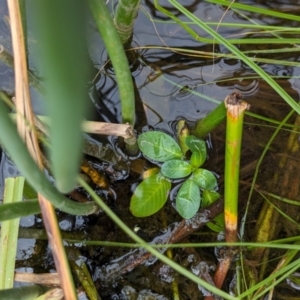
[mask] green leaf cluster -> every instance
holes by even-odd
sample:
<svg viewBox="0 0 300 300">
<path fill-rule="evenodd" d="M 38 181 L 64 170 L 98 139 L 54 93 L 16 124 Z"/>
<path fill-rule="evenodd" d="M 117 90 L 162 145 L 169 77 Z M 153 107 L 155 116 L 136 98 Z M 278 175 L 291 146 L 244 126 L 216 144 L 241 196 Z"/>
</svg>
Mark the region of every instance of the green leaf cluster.
<svg viewBox="0 0 300 300">
<path fill-rule="evenodd" d="M 138 144 L 139 148 L 145 157 L 153 161 L 163 163 L 159 173 L 145 179 L 137 186 L 131 199 L 130 208 L 133 215 L 137 217 L 146 217 L 155 213 L 163 207 L 168 197 L 171 187 L 171 180 L 174 179 L 186 178 L 179 190 L 176 197 L 176 208 L 178 212 L 183 218 L 188 219 L 192 218 L 197 212 L 201 204 L 203 191 L 213 191 L 217 186 L 217 180 L 213 173 L 205 169 L 200 168 L 205 161 L 207 156 L 206 142 L 191 135 L 186 137 L 185 144 L 192 153 L 190 160 L 185 160 L 183 152 L 177 142 L 170 136 L 162 132 L 156 131 L 150 131 L 140 135 L 138 139 Z"/>
</svg>

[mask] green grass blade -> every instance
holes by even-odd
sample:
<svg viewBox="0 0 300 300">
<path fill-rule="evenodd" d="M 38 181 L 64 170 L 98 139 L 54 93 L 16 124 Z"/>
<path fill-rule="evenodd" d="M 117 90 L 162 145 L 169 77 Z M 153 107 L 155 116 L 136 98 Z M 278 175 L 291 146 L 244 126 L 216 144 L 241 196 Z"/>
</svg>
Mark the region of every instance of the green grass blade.
<svg viewBox="0 0 300 300">
<path fill-rule="evenodd" d="M 46 291 L 46 288 L 44 288 L 40 285 L 34 284 L 35 285 L 25 286 L 2 290 L 0 290 L 0 299 L 3 300 L 10 300 L 14 299 L 23 300 L 30 300 L 35 299 Z"/>
<path fill-rule="evenodd" d="M 103 0 L 88 0 L 89 7 L 96 23 L 98 30 L 101 35 L 107 50 L 113 66 L 117 81 L 120 95 L 121 102 L 121 106 L 122 122 L 124 123 L 128 122 L 130 125 L 134 126 L 135 118 L 135 106 L 133 84 L 131 75 L 126 55 L 121 41 L 110 14 Z"/>
<path fill-rule="evenodd" d="M 82 204 L 70 200 L 59 193 L 47 179 L 45 175 L 40 171 L 30 155 L 25 145 L 18 134 L 17 130 L 8 113 L 7 112 L 7 108 L 1 100 L 0 103 L 0 143 L 4 148 L 28 182 L 35 190 L 39 192 L 45 197 L 57 208 L 68 213 L 78 215 L 87 215 L 93 213 L 97 210 L 97 206 L 93 203 Z"/>
<path fill-rule="evenodd" d="M 34 29 L 36 33 L 39 46 L 39 50 L 36 55 L 38 60 L 38 68 L 45 78 L 44 84 L 47 91 L 46 96 L 48 109 L 51 120 L 50 137 L 51 147 L 50 151 L 52 168 L 58 190 L 64 193 L 69 192 L 75 185 L 82 153 L 82 141 L 81 126 L 82 120 L 86 117 L 88 102 L 87 87 L 86 87 L 89 77 L 89 69 L 90 63 L 86 47 L 85 30 L 85 16 L 86 8 L 83 0 L 69 1 L 51 0 L 53 1 L 34 1 L 30 2 L 30 9 L 33 11 L 36 21 Z"/>
<path fill-rule="evenodd" d="M 294 101 L 288 93 L 280 86 L 261 68 L 250 59 L 242 52 L 239 49 L 232 45 L 230 41 L 220 35 L 214 30 L 211 28 L 204 22 L 197 18 L 194 14 L 190 12 L 184 7 L 175 0 L 169 0 L 169 2 L 187 17 L 208 33 L 220 43 L 227 47 L 231 52 L 237 56 L 246 64 L 250 67 L 268 83 L 299 115 L 300 113 L 300 107 L 298 103 Z"/>
<path fill-rule="evenodd" d="M 40 209 L 38 200 L 34 199 L 32 200 L 27 200 L 23 202 L 13 203 L 9 203 L 0 205 L 0 222 L 17 218 L 25 216 L 27 216 L 40 213 Z"/>
<path fill-rule="evenodd" d="M 233 9 L 238 9 L 259 14 L 267 15 L 270 16 L 283 19 L 296 21 L 298 22 L 300 21 L 300 17 L 296 15 L 284 13 L 268 9 L 261 8 L 257 6 L 249 5 L 242 4 L 234 2 L 221 0 L 204 0 L 207 2 L 217 4 L 224 6 L 229 7 Z"/>
<path fill-rule="evenodd" d="M 265 200 L 266 201 L 268 202 L 270 206 L 274 207 L 275 210 L 284 218 L 289 222 L 295 226 L 297 226 L 299 230 L 300 228 L 300 226 L 297 221 L 293 220 L 290 216 L 273 203 L 262 193 L 260 191 L 259 193 Z M 298 204 L 299 205 L 300 205 L 299 201 Z"/>
<path fill-rule="evenodd" d="M 196 40 L 203 43 L 214 43 L 218 44 L 222 43 L 219 40 L 200 37 L 197 32 L 187 25 L 190 24 L 197 24 L 197 21 L 193 20 L 190 22 L 183 22 L 179 19 L 173 14 L 158 4 L 158 0 L 154 0 L 154 4 L 155 8 L 164 14 L 168 16 L 183 28 Z M 279 38 L 242 38 L 238 39 L 230 39 L 230 43 L 233 45 L 234 44 L 276 44 L 288 43 L 293 44 L 298 44 L 299 40 L 296 38 Z M 212 22 L 204 22 L 208 25 L 212 25 Z M 259 29 L 265 31 L 261 25 Z M 222 26 L 222 23 L 216 25 L 218 26 Z M 165 21 L 163 23 L 169 23 L 171 22 Z M 213 23 L 214 25 L 217 23 Z M 160 21 L 155 21 L 158 22 Z M 267 32 L 270 33 L 272 32 Z"/>
<path fill-rule="evenodd" d="M 241 229 L 240 231 L 243 237 L 245 230 L 245 221 L 249 208 L 252 195 L 255 188 L 255 184 L 258 177 L 259 171 L 259 169 L 266 154 L 270 148 L 271 145 L 281 129 L 284 126 L 294 113 L 294 112 L 295 111 L 291 110 L 282 121 L 275 130 L 264 149 L 257 163 L 253 177 L 250 190 L 249 193 L 246 207 L 244 216 L 243 216 L 241 224 Z"/>
<path fill-rule="evenodd" d="M 278 283 L 274 281 L 275 279 L 281 275 L 282 275 L 283 279 L 281 279 L 281 281 L 285 278 L 287 277 L 298 269 L 300 265 L 300 259 L 297 259 L 277 272 L 271 275 L 257 284 L 250 288 L 248 290 L 241 294 L 239 299 L 242 299 L 248 295 L 250 295 L 257 290 L 262 287 L 264 287 L 264 291 L 258 296 L 254 299 L 260 299 L 260 297 Z M 265 288 L 264 285 L 269 285 Z"/>
<path fill-rule="evenodd" d="M 17 249 L 18 234 L 20 218 L 16 218 L 11 220 L 2 222 L 1 225 L 0 252 L 0 289 L 7 289 L 13 287 L 14 279 L 15 261 Z M 4 197 L 3 202 L 8 204 L 11 203 L 16 203 L 22 201 L 22 195 L 24 183 L 24 177 L 18 177 L 14 178 L 6 178 L 5 183 Z"/>
</svg>

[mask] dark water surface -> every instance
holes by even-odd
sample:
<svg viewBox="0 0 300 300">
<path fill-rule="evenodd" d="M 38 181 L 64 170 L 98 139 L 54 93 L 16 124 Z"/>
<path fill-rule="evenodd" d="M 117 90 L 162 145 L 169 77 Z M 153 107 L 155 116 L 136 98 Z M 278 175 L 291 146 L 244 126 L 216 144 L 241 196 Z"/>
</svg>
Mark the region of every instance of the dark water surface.
<svg viewBox="0 0 300 300">
<path fill-rule="evenodd" d="M 290 109 L 281 98 L 242 61 L 235 59 L 207 57 L 202 54 L 195 57 L 172 51 L 169 47 L 189 49 L 205 52 L 229 53 L 223 45 L 197 43 L 178 24 L 157 22 L 170 20 L 154 8 L 152 1 L 142 1 L 142 7 L 139 13 L 134 31 L 133 46 L 136 50 L 136 57 L 131 66 L 137 101 L 137 131 L 153 128 L 175 135 L 176 120 L 185 119 L 190 124 L 203 117 L 228 95 L 234 91 L 240 91 L 251 106 L 251 111 L 266 117 L 281 121 Z M 100 247 L 78 247 L 92 274 L 103 299 L 172 299 L 171 284 L 175 276 L 180 287 L 181 299 L 201 299 L 203 290 L 184 278 L 178 277 L 165 265 L 157 263 L 150 267 L 143 266 L 125 276 L 112 284 L 108 282 L 100 282 L 99 267 L 127 253 L 127 249 Z M 150 218 L 138 219 L 130 215 L 128 208 L 133 189 L 140 180 L 140 176 L 132 166 L 136 165 L 142 169 L 148 167 L 136 159 L 131 161 L 131 171 L 122 178 L 113 179 L 104 164 L 91 158 L 91 162 L 100 169 L 108 172 L 107 176 L 112 180 L 109 192 L 97 189 L 97 193 L 104 199 L 126 224 L 133 228 L 137 226 L 141 228 L 140 235 L 147 240 L 151 240 L 160 229 L 180 219 L 171 204 L 167 205 L 163 213 Z M 95 77 L 91 99 L 96 108 L 93 118 L 113 122 L 120 122 L 120 102 L 113 72 L 107 63 L 107 54 L 92 21 L 87 25 L 87 36 L 89 53 L 96 70 L 99 74 Z M 243 141 L 243 154 L 241 164 L 241 209 L 244 211 L 257 160 L 275 128 L 254 118 L 246 117 Z M 131 242 L 131 240 L 104 215 L 88 217 L 71 217 L 59 213 L 60 224 L 63 230 L 85 235 L 86 239 Z M 242 23 L 250 24 L 246 17 L 259 24 L 298 27 L 297 23 L 287 20 L 280 20 L 254 13 L 246 13 L 242 16 L 231 10 L 225 13 L 226 8 L 201 1 L 182 1 L 180 2 L 202 20 L 206 22 Z M 19 271 L 38 272 L 54 271 L 52 257 L 45 241 L 25 238 L 20 240 L 17 259 Z M 219 193 L 223 192 L 224 147 L 225 125 L 222 125 L 207 138 L 209 148 L 209 158 L 204 167 L 219 175 Z M 299 80 L 300 72 L 298 67 L 264 64 L 259 64 L 270 76 L 275 76 L 280 85 L 292 96 L 295 101 L 299 100 L 300 84 Z M 265 189 L 272 176 L 277 172 L 278 162 L 287 140 L 288 133 L 284 132 L 275 142 L 260 171 L 257 183 L 260 189 Z M 264 8 L 299 14 L 299 1 L 260 1 L 236 1 L 245 4 L 251 4 Z M 213 249 L 205 252 L 191 253 L 186 249 L 174 251 L 174 260 L 189 268 L 193 268 L 190 258 L 199 255 L 213 266 L 216 262 Z M 1 89 L 11 94 L 14 92 L 13 71 L 0 62 L 0 79 Z M 0 37 L 5 47 L 11 52 L 11 46 L 7 26 L 3 20 L 7 13 L 4 1 L 0 1 Z M 217 31 L 225 37 L 250 37 L 257 36 L 249 29 L 233 28 L 220 26 Z M 17 172 L 3 153 L 0 174 L 0 185 L 3 186 L 3 177 L 16 176 Z M 248 236 L 250 241 L 255 220 L 260 209 L 262 199 L 258 200 L 249 215 Z M 30 31 L 30 11 L 28 11 L 29 39 L 29 59 L 32 71 L 35 72 L 34 39 Z M 37 217 L 22 219 L 22 228 L 42 228 L 41 218 Z M 283 58 L 288 61 L 299 62 L 299 52 L 291 52 L 267 58 Z M 31 89 L 36 112 L 43 111 L 43 101 L 40 95 Z M 236 45 L 244 50 L 274 49 L 275 45 Z M 205 229 L 200 236 L 200 241 L 216 241 L 216 235 Z M 113 149 L 122 153 L 121 147 L 115 137 L 101 142 L 110 144 Z M 172 8 L 168 1 L 160 1 L 161 5 L 173 12 L 182 20 L 186 22 L 186 18 Z M 201 29 L 194 27 L 199 36 L 209 38 Z M 199 236 L 189 238 L 189 241 L 199 241 Z M 170 196 L 176 193 L 176 185 Z M 109 8 L 114 6 L 109 2 Z"/>
</svg>

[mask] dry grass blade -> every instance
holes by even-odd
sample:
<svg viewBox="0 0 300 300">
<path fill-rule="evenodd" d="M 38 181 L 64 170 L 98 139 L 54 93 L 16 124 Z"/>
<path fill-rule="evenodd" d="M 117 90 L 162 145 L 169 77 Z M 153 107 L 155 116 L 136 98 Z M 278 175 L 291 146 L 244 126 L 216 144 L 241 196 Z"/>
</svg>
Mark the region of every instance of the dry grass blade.
<svg viewBox="0 0 300 300">
<path fill-rule="evenodd" d="M 60 285 L 60 281 L 59 277 L 57 273 L 46 273 L 42 274 L 30 273 L 15 273 L 15 281 L 19 282 L 23 282 L 32 283 L 50 286 L 58 286 Z"/>
</svg>

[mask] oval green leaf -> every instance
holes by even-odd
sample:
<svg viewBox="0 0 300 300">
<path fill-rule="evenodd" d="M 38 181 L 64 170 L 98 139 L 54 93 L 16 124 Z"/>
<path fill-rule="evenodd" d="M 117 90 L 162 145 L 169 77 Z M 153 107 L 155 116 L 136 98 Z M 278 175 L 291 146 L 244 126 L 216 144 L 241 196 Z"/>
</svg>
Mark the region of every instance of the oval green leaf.
<svg viewBox="0 0 300 300">
<path fill-rule="evenodd" d="M 183 218 L 188 219 L 192 218 L 197 212 L 200 206 L 201 200 L 200 192 L 199 188 L 196 183 L 192 180 L 188 179 L 182 185 L 178 192 L 176 199 L 176 208 L 178 212 Z"/>
<path fill-rule="evenodd" d="M 193 152 L 191 156 L 190 163 L 192 166 L 192 167 L 197 169 L 198 168 L 203 164 L 203 158 L 199 152 Z"/>
<path fill-rule="evenodd" d="M 220 194 L 217 192 L 213 190 L 204 190 L 202 193 L 202 206 L 205 207 L 209 206 L 211 204 L 220 198 Z"/>
<path fill-rule="evenodd" d="M 217 185 L 217 181 L 215 175 L 214 177 L 213 173 L 205 169 L 200 169 L 202 168 L 195 170 L 193 173 L 193 179 L 197 185 L 201 188 L 205 190 L 210 190 L 214 189 Z"/>
<path fill-rule="evenodd" d="M 188 162 L 180 160 L 170 160 L 162 164 L 161 170 L 162 174 L 167 177 L 172 179 L 176 179 L 185 177 L 191 174 L 192 168 L 192 167 Z"/>
<path fill-rule="evenodd" d="M 206 154 L 207 153 L 206 148 L 206 144 L 204 140 L 199 139 L 192 135 L 191 135 L 186 138 L 185 142 L 189 149 L 193 152 L 197 152 L 201 154 L 206 160 Z"/>
<path fill-rule="evenodd" d="M 206 226 L 210 228 L 212 230 L 216 232 L 219 232 L 224 231 L 225 227 L 224 213 L 220 213 L 222 214 L 217 215 L 214 219 L 206 224 Z"/>
<path fill-rule="evenodd" d="M 202 207 L 206 207 L 208 206 L 220 198 L 220 194 L 217 192 L 213 190 L 204 190 L 202 193 Z M 217 215 L 212 221 L 207 223 L 206 226 L 208 227 L 212 230 L 216 232 L 220 232 L 223 231 L 225 226 L 224 213 L 220 213 L 222 214 Z"/>
<path fill-rule="evenodd" d="M 147 178 L 141 182 L 135 190 L 130 203 L 130 210 L 133 215 L 137 217 L 146 217 L 151 215 L 155 213 L 161 209 L 165 203 L 167 199 L 169 192 L 171 188 L 171 183 L 160 174 L 158 174 Z"/>
<path fill-rule="evenodd" d="M 162 132 L 156 131 L 150 131 L 140 135 L 138 139 L 138 145 L 143 154 L 147 157 L 153 160 L 160 162 L 164 162 L 169 160 L 184 157 L 180 147 L 174 139 L 170 136 Z"/>
</svg>

